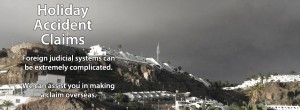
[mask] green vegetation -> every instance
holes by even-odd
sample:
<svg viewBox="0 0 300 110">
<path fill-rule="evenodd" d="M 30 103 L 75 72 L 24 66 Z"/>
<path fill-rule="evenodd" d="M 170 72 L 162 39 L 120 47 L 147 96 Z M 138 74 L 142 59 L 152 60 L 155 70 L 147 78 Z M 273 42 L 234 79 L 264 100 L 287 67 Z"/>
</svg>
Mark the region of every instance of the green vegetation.
<svg viewBox="0 0 300 110">
<path fill-rule="evenodd" d="M 147 103 L 145 104 L 144 105 L 138 102 L 134 101 L 129 101 L 129 103 L 127 103 L 128 110 L 154 110 L 151 106 L 151 105 Z"/>
<path fill-rule="evenodd" d="M 118 106 L 125 107 L 129 110 L 153 110 L 153 109 L 149 103 L 145 103 L 143 104 L 139 102 L 135 101 L 129 101 L 129 100 L 128 96 L 121 93 L 116 93 L 118 94 L 115 94 L 113 98 L 115 101 L 116 102 L 118 103 Z"/>
<path fill-rule="evenodd" d="M 263 104 L 262 103 L 254 104 L 243 102 L 243 105 L 242 106 L 238 106 L 238 105 L 234 103 L 229 106 L 229 110 L 267 110 L 267 107 Z"/>
<path fill-rule="evenodd" d="M 7 101 L 7 100 L 3 102 L 1 106 L 6 107 L 6 110 L 8 110 L 8 108 L 14 105 L 11 101 Z"/>
<path fill-rule="evenodd" d="M 115 101 L 120 102 L 128 103 L 129 101 L 129 100 L 128 96 L 125 95 L 121 93 L 117 93 L 113 98 Z"/>
<path fill-rule="evenodd" d="M 137 102 L 130 101 L 127 105 L 129 109 L 130 110 L 138 110 L 139 108 L 139 103 Z"/>
<path fill-rule="evenodd" d="M 229 110 L 241 110 L 241 107 L 235 103 L 233 103 L 229 106 Z"/>
<path fill-rule="evenodd" d="M 245 92 L 247 94 L 245 95 L 251 97 L 253 95 L 253 91 L 260 90 L 262 90 L 264 88 L 264 84 L 263 83 L 259 83 L 257 84 L 254 86 L 253 86 Z"/>
</svg>

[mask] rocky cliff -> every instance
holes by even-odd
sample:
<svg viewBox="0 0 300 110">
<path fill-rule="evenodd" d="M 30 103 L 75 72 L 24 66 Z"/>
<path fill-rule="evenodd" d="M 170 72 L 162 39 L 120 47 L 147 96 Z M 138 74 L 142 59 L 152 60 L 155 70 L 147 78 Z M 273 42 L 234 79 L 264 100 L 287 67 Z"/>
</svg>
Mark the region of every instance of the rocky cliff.
<svg viewBox="0 0 300 110">
<path fill-rule="evenodd" d="M 24 64 L 33 65 L 42 65 L 46 63 L 44 62 L 26 62 L 22 60 L 23 56 L 34 56 L 39 55 L 39 56 L 60 55 L 73 55 L 79 49 L 72 47 L 57 45 L 44 45 L 40 43 L 24 43 L 22 44 L 16 45 L 12 47 L 9 49 L 2 49 L 2 54 L 0 58 L 0 71 L 6 71 L 5 73 L 1 73 L 0 76 L 0 84 L 17 84 L 27 82 L 36 82 L 37 80 L 37 76 L 41 74 L 46 74 L 49 72 L 47 71 L 25 71 L 24 68 Z"/>
<path fill-rule="evenodd" d="M 300 104 L 300 82 L 293 82 L 285 83 L 275 82 L 271 82 L 273 83 L 268 83 L 264 85 L 259 85 L 260 87 L 257 86 L 245 91 L 249 96 L 249 101 L 252 103 L 261 103 L 274 104 L 289 105 L 293 104 L 294 105 Z"/>
</svg>

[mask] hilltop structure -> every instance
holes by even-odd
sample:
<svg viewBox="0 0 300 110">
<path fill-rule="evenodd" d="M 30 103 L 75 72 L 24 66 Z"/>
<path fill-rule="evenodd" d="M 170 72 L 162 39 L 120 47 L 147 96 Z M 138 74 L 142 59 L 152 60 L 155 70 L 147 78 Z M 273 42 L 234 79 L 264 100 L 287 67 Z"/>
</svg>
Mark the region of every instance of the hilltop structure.
<svg viewBox="0 0 300 110">
<path fill-rule="evenodd" d="M 89 53 L 87 55 L 92 57 L 96 55 L 103 55 L 112 56 L 118 59 L 129 61 L 140 63 L 146 64 L 150 64 L 152 66 L 158 67 L 160 69 L 165 69 L 172 73 L 176 72 L 175 71 L 175 68 L 171 67 L 170 64 L 164 63 L 163 64 L 164 66 L 161 65 L 158 60 L 159 49 L 159 45 L 158 43 L 157 52 L 157 60 L 154 60 L 156 59 L 149 57 L 151 58 L 146 58 L 141 56 L 135 55 L 132 54 L 128 52 L 124 52 L 120 50 L 119 52 L 115 50 L 113 50 L 109 48 L 102 47 L 99 45 L 92 46 L 90 47 L 91 49 Z"/>
<path fill-rule="evenodd" d="M 88 52 L 88 56 L 102 56 L 106 55 L 106 51 L 105 51 L 101 49 L 103 48 L 98 45 L 100 44 L 93 46 L 90 47 L 91 49 L 89 53 Z"/>
<path fill-rule="evenodd" d="M 156 54 L 157 54 L 157 60 L 151 57 L 149 58 L 141 57 L 143 56 L 134 55 L 128 52 L 124 52 L 120 50 L 119 52 L 115 50 L 113 50 L 109 48 L 102 47 L 98 44 L 99 45 L 92 46 L 90 47 L 91 49 L 87 55 L 93 57 L 93 56 L 102 55 L 112 56 L 116 58 L 117 59 L 119 59 L 127 61 L 135 62 L 137 63 L 148 64 L 159 69 L 163 69 L 168 71 L 171 73 L 184 73 L 184 71 L 180 69 L 176 68 L 173 66 L 167 63 L 162 63 L 162 65 L 159 61 L 159 55 L 160 53 L 159 44 L 158 42 Z M 207 87 L 208 87 L 211 85 L 210 83 L 206 81 L 201 78 L 195 76 L 191 74 L 189 74 L 191 78 L 192 78 L 202 83 Z M 145 78 L 147 78 L 146 76 Z"/>
</svg>

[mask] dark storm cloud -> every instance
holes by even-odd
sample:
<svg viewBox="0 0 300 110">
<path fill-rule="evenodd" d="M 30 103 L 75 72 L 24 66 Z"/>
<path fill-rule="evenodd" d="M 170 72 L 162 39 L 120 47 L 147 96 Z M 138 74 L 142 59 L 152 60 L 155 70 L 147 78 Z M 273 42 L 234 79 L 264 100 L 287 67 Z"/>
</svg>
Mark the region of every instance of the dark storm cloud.
<svg viewBox="0 0 300 110">
<path fill-rule="evenodd" d="M 114 0 L 104 1 L 88 0 L 84 2 L 78 1 L 57 0 L 51 2 L 49 6 L 59 3 L 67 4 L 71 2 L 76 6 L 89 6 L 90 10 L 85 20 L 89 19 L 93 21 L 93 31 L 70 32 L 74 35 L 84 35 L 86 38 L 86 46 L 98 44 L 109 46 L 116 49 L 118 44 L 123 44 L 123 50 L 140 55 L 141 53 L 145 56 L 150 57 L 155 57 L 155 51 L 157 43 L 160 42 L 161 54 L 161 61 L 170 61 L 174 65 L 181 66 L 187 71 L 201 77 L 216 80 L 228 80 L 232 82 L 239 82 L 254 74 L 262 72 L 288 72 L 291 70 L 299 71 L 300 61 L 300 53 L 298 48 L 300 45 L 300 18 L 299 9 L 300 1 L 264 0 L 248 0 L 244 1 L 236 0 L 217 1 L 211 0 L 162 0 L 151 0 L 147 1 L 133 0 Z M 30 41 L 36 41 L 40 42 L 40 37 L 43 32 L 32 30 L 36 19 L 49 20 L 55 20 L 58 18 L 48 17 L 38 17 L 36 14 L 36 5 L 45 1 L 34 0 L 30 1 L 17 0 L 19 1 L 3 0 L 0 5 L 1 22 L 0 29 L 1 36 L 0 47 L 8 47 L 13 43 L 18 43 Z M 76 17 L 71 17 L 72 20 L 81 20 Z"/>
</svg>

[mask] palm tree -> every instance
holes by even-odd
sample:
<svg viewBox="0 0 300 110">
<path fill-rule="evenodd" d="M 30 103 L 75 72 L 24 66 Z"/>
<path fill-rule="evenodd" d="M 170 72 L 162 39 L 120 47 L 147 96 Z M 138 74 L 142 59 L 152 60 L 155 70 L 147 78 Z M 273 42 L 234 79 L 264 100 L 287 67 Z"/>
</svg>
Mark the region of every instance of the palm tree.
<svg viewBox="0 0 300 110">
<path fill-rule="evenodd" d="M 120 44 L 118 46 L 120 52 L 122 48 L 122 45 Z"/>
<path fill-rule="evenodd" d="M 3 110 L 3 105 L 1 103 L 0 108 L 0 110 Z"/>
<path fill-rule="evenodd" d="M 8 110 L 8 107 L 10 107 L 14 105 L 11 101 L 7 101 L 7 100 L 3 102 L 2 106 L 6 107 L 6 110 Z"/>
</svg>

